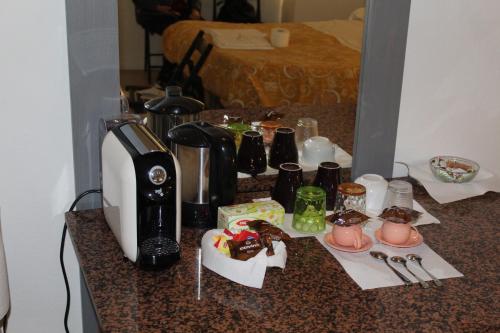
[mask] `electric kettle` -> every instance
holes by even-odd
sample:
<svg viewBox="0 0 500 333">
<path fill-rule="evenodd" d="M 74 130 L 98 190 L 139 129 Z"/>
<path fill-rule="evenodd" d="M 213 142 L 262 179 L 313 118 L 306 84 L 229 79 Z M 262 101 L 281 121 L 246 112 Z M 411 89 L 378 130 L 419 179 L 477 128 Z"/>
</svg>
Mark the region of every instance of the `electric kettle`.
<svg viewBox="0 0 500 333">
<path fill-rule="evenodd" d="M 189 97 L 183 96 L 181 87 L 177 86 L 167 86 L 165 92 L 165 97 L 161 97 L 150 100 L 145 103 L 144 106 L 147 112 L 147 125 L 165 144 L 171 148 L 170 142 L 168 140 L 168 131 L 176 126 L 186 123 L 199 120 L 199 114 L 204 108 L 204 104 L 197 100 Z"/>
<path fill-rule="evenodd" d="M 190 227 L 207 228 L 215 228 L 217 224 L 217 213 L 218 207 L 233 204 L 236 193 L 237 177 L 236 154 L 236 147 L 232 135 L 225 129 L 211 125 L 205 122 L 192 122 L 180 125 L 170 130 L 168 136 L 172 144 L 172 150 L 176 156 L 182 171 L 181 209 L 182 213 L 182 225 Z"/>
</svg>

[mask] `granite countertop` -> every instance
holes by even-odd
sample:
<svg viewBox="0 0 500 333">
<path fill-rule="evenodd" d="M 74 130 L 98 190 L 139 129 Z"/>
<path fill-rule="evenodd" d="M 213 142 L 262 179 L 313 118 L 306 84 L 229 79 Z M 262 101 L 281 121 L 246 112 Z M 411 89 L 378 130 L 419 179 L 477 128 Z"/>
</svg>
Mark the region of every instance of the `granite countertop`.
<svg viewBox="0 0 500 333">
<path fill-rule="evenodd" d="M 441 221 L 441 225 L 428 225 L 419 228 L 427 244 L 462 273 L 465 277 L 444 280 L 444 287 L 423 290 L 417 283 L 410 287 L 394 287 L 363 291 L 354 283 L 334 258 L 315 238 L 309 237 L 292 240 L 288 247 L 288 261 L 285 269 L 268 269 L 262 290 L 238 285 L 204 268 L 198 284 L 198 246 L 202 231 L 182 228 L 182 258 L 178 264 L 163 272 L 142 271 L 123 258 L 120 248 L 105 221 L 101 209 L 66 214 L 66 223 L 103 332 L 375 332 L 500 332 L 499 244 L 500 194 L 491 192 L 482 196 L 443 205 L 438 204 L 428 196 L 423 188 L 415 186 L 415 197 L 427 210 Z M 267 192 L 238 194 L 238 201 L 246 201 L 253 197 L 265 196 Z"/>
<path fill-rule="evenodd" d="M 337 144 L 348 153 L 352 155 L 356 112 L 356 106 L 352 104 L 337 104 L 330 106 L 292 106 L 272 108 L 234 109 L 207 110 L 202 112 L 200 117 L 202 120 L 214 123 L 222 123 L 224 115 L 240 116 L 244 122 L 250 124 L 252 121 L 261 120 L 271 111 L 283 115 L 279 120 L 284 126 L 295 128 L 298 119 L 302 117 L 310 117 L 318 120 L 318 134 L 327 137 L 333 142 Z M 238 180 L 238 192 L 269 191 L 274 184 L 277 176 L 258 176 L 254 178 L 244 178 Z M 304 172 L 304 182 L 312 182 L 315 172 Z M 344 179 L 350 179 L 350 169 L 343 171 Z"/>
</svg>

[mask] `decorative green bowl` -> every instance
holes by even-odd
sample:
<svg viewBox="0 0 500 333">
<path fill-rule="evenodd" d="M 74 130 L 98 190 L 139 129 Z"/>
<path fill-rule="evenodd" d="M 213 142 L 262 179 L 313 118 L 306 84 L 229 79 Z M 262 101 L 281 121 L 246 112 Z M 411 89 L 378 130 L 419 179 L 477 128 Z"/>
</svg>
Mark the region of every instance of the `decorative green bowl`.
<svg viewBox="0 0 500 333">
<path fill-rule="evenodd" d="M 429 162 L 430 168 L 434 176 L 441 181 L 448 183 L 463 183 L 471 181 L 477 174 L 480 168 L 479 164 L 471 160 L 459 157 L 451 156 L 438 156 L 431 158 Z"/>
</svg>

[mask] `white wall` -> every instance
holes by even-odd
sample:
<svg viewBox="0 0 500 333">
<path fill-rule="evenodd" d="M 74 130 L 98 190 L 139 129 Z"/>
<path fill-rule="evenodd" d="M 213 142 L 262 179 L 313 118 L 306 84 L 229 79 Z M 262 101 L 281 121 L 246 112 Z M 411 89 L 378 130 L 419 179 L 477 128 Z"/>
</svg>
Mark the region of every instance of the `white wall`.
<svg viewBox="0 0 500 333">
<path fill-rule="evenodd" d="M 401 101 L 395 159 L 411 163 L 428 160 L 430 157 L 441 154 L 452 154 L 471 158 L 500 176 L 500 102 L 499 95 L 500 73 L 500 27 L 498 15 L 500 11 L 500 1 L 496 0 L 418 0 L 411 3 L 410 18 Z"/>
<path fill-rule="evenodd" d="M 287 22 L 292 21 L 296 22 L 305 21 L 317 21 L 335 19 L 347 19 L 350 13 L 356 9 L 361 7 L 365 7 L 365 0 L 284 0 L 283 9 L 283 21 Z"/>
<path fill-rule="evenodd" d="M 3 2 L 0 17 L 1 60 L 0 65 L 0 101 L 1 109 L 0 132 L 0 194 L 1 218 L 11 294 L 11 311 L 7 333 L 44 332 L 63 332 L 63 318 L 65 302 L 65 291 L 58 259 L 58 253 L 64 213 L 74 197 L 74 184 L 66 35 L 65 0 L 44 1 L 26 0 Z M 67 264 L 73 289 L 72 310 L 70 316 L 70 332 L 81 332 L 81 313 L 78 270 L 73 250 L 67 245 Z"/>
</svg>

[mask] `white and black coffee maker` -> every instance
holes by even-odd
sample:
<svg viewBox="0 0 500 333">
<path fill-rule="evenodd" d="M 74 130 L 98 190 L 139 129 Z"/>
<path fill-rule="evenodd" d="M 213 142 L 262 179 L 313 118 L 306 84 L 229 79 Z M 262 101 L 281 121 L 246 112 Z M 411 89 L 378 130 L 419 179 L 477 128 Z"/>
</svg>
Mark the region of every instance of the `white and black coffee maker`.
<svg viewBox="0 0 500 333">
<path fill-rule="evenodd" d="M 102 144 L 102 173 L 103 207 L 106 220 L 119 243 L 126 257 L 144 269 L 161 269 L 169 266 L 180 258 L 181 206 L 180 194 L 181 186 L 181 178 L 179 165 L 176 158 L 166 147 L 149 129 L 142 125 L 133 123 L 128 123 L 114 128 L 106 134 Z"/>
</svg>

